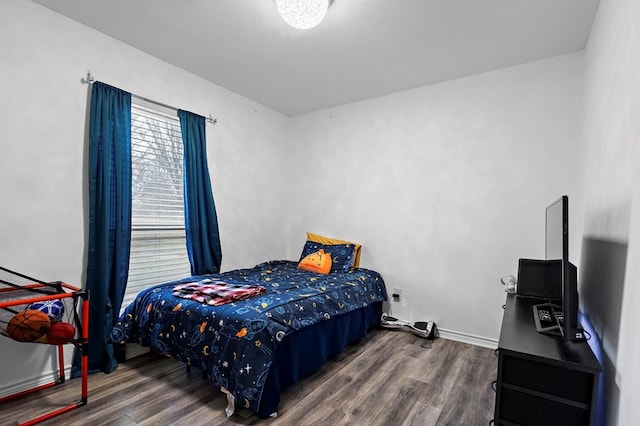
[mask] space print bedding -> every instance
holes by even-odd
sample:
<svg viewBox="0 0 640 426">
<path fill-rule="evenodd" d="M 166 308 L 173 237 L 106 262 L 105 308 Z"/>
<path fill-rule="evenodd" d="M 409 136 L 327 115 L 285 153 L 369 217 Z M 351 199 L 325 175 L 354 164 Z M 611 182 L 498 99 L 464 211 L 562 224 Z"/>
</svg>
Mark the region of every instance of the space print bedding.
<svg viewBox="0 0 640 426">
<path fill-rule="evenodd" d="M 276 413 L 280 390 L 320 366 L 329 357 L 337 354 L 352 340 L 364 337 L 368 328 L 379 323 L 382 302 L 388 298 L 383 280 L 377 272 L 362 268 L 353 268 L 324 274 L 300 270 L 297 262 L 280 260 L 263 263 L 249 269 L 241 269 L 213 275 L 189 277 L 175 282 L 161 284 L 143 291 L 125 310 L 108 338 L 113 343 L 136 343 L 150 347 L 156 353 L 169 356 L 201 370 L 210 378 L 214 386 L 227 394 L 227 414 L 231 415 L 238 406 L 245 407 L 265 417 Z"/>
</svg>

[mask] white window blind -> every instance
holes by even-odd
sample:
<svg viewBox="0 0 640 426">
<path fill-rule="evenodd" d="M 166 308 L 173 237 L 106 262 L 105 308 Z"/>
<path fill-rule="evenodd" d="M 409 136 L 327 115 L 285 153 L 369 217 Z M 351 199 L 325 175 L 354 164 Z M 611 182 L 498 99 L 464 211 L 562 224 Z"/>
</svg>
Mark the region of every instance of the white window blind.
<svg viewBox="0 0 640 426">
<path fill-rule="evenodd" d="M 169 114 L 134 100 L 132 107 L 131 127 L 132 149 L 132 229 L 129 274 L 127 286 L 122 306 L 122 310 L 133 300 L 138 292 L 150 286 L 190 275 L 190 266 L 186 249 L 183 189 L 183 146 L 179 121 L 175 113 Z"/>
</svg>

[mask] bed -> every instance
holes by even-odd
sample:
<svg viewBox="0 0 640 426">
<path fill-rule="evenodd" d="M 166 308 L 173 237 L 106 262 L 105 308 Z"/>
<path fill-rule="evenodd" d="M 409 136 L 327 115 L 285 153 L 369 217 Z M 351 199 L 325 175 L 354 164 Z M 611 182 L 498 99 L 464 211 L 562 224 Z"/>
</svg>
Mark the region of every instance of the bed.
<svg viewBox="0 0 640 426">
<path fill-rule="evenodd" d="M 227 415 L 232 415 L 237 407 L 244 407 L 259 414 L 262 418 L 276 415 L 281 391 L 306 375 L 318 369 L 325 361 L 341 352 L 349 343 L 365 337 L 368 329 L 379 324 L 383 303 L 387 298 L 384 281 L 378 272 L 353 266 L 353 260 L 345 259 L 352 266 L 323 273 L 311 272 L 299 269 L 299 262 L 283 260 L 265 262 L 248 269 L 240 269 L 214 275 L 194 276 L 152 287 L 141 292 L 124 311 L 112 331 L 108 341 L 115 343 L 133 342 L 150 347 L 153 352 L 168 356 L 199 369 L 210 378 L 213 387 L 227 394 Z M 234 287 L 259 290 L 256 295 L 216 306 L 212 301 L 185 297 L 184 289 L 217 282 Z M 308 243 L 304 250 L 311 251 L 318 247 Z"/>
</svg>

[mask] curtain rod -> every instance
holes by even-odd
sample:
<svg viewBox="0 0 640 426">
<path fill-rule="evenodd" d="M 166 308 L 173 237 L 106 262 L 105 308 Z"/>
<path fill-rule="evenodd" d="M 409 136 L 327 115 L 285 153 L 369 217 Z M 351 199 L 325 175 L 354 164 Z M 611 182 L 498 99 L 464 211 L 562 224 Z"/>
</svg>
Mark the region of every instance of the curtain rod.
<svg viewBox="0 0 640 426">
<path fill-rule="evenodd" d="M 132 93 L 131 96 L 136 98 L 159 106 L 178 111 L 178 108 L 156 101 L 137 95 Z M 90 72 L 87 72 L 86 78 L 82 78 L 80 83 L 87 84 L 92 84 L 97 80 L 92 76 Z M 207 118 L 205 116 L 205 120 L 215 125 L 218 121 L 217 118 L 212 117 L 210 113 Z"/>
</svg>

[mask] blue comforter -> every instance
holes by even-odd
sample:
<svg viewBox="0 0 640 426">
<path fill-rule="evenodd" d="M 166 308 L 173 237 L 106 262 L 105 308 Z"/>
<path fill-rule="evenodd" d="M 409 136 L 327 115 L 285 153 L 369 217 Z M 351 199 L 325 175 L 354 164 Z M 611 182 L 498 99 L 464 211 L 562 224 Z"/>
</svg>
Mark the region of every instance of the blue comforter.
<svg viewBox="0 0 640 426">
<path fill-rule="evenodd" d="M 150 347 L 157 353 L 169 356 L 200 369 L 209 375 L 214 385 L 233 396 L 236 406 L 239 404 L 254 411 L 258 410 L 265 381 L 277 347 L 284 337 L 300 329 L 387 299 L 383 278 L 376 272 L 361 268 L 348 272 L 337 272 L 324 275 L 298 270 L 296 261 L 270 261 L 249 269 L 241 269 L 214 275 L 190 277 L 174 282 L 162 284 L 140 292 L 135 301 L 126 308 L 109 336 L 109 341 L 113 343 L 133 342 Z M 215 307 L 173 296 L 172 291 L 175 284 L 200 281 L 205 278 L 224 281 L 231 284 L 260 285 L 266 288 L 266 293 L 252 298 Z"/>
</svg>

